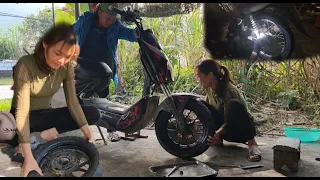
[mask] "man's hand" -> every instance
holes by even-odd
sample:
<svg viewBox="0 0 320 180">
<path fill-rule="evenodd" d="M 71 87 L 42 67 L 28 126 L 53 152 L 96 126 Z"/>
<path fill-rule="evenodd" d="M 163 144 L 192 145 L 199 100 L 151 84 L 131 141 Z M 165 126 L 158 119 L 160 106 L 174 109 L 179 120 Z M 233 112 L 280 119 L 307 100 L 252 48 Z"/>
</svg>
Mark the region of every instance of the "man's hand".
<svg viewBox="0 0 320 180">
<path fill-rule="evenodd" d="M 31 158 L 26 158 L 24 161 L 21 171 L 21 176 L 23 177 L 27 177 L 30 172 L 34 170 L 35 171 L 42 176 L 43 176 L 42 171 L 39 167 L 36 161 L 33 157 L 29 157 Z"/>
<path fill-rule="evenodd" d="M 94 143 L 94 137 L 89 126 L 87 125 L 83 125 L 85 126 L 81 127 L 81 129 L 85 137 L 90 143 Z"/>
<path fill-rule="evenodd" d="M 134 29 L 134 34 L 137 39 L 139 36 L 139 34 L 137 33 L 139 33 L 137 28 Z"/>
</svg>

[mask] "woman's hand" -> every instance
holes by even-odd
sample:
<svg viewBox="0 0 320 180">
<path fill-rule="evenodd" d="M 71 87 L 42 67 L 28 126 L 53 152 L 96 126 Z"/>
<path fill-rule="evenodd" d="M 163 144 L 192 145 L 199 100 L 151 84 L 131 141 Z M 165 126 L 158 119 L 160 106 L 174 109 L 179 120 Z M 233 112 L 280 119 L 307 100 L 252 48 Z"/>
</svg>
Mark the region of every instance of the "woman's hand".
<svg viewBox="0 0 320 180">
<path fill-rule="evenodd" d="M 94 143 L 94 137 L 89 126 L 87 125 L 83 125 L 85 126 L 81 127 L 81 129 L 83 133 L 86 138 L 90 143 Z"/>
<path fill-rule="evenodd" d="M 27 177 L 30 172 L 34 170 L 35 171 L 42 176 L 43 176 L 42 171 L 39 167 L 35 159 L 33 158 L 35 157 L 31 157 L 29 158 L 25 158 L 21 171 L 21 176 L 23 177 Z"/>
<path fill-rule="evenodd" d="M 218 132 L 217 130 L 214 136 L 209 136 L 208 139 L 208 145 L 220 145 L 222 142 L 221 136 L 223 132 L 224 131 L 219 129 Z"/>
</svg>

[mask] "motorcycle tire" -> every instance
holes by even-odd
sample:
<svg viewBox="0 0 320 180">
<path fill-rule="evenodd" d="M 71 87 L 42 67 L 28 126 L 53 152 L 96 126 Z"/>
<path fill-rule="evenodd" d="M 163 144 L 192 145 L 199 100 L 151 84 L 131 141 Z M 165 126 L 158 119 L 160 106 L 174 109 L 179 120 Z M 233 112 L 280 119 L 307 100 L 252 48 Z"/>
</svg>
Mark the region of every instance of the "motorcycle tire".
<svg viewBox="0 0 320 180">
<path fill-rule="evenodd" d="M 41 166 L 41 162 L 45 159 L 45 157 L 52 153 L 57 152 L 57 150 L 73 149 L 78 150 L 85 154 L 88 157 L 89 161 L 89 165 L 90 165 L 87 171 L 80 177 L 101 177 L 103 173 L 103 169 L 102 166 L 99 161 L 99 153 L 94 145 L 94 144 L 89 143 L 88 141 L 83 138 L 74 136 L 67 136 L 65 137 L 61 137 L 40 145 L 34 150 L 33 154 L 35 159 L 39 165 L 39 167 L 43 170 Z M 33 171 L 31 171 L 28 176 L 29 177 L 38 177 L 40 176 L 37 172 Z M 46 176 L 47 175 L 43 172 L 44 176 Z"/>
<path fill-rule="evenodd" d="M 259 13 L 255 15 L 254 14 L 253 19 L 256 21 L 258 21 L 262 19 L 266 19 L 271 21 L 277 25 L 282 32 L 285 40 L 285 48 L 281 55 L 270 57 L 264 54 L 260 53 L 259 53 L 258 57 L 264 60 L 283 60 L 289 58 L 292 53 L 294 46 L 294 37 L 291 28 L 287 22 L 281 19 L 281 17 L 271 13 Z"/>
<path fill-rule="evenodd" d="M 209 147 L 207 140 L 207 137 L 213 133 L 213 122 L 211 114 L 208 108 L 202 103 L 198 101 L 191 99 L 186 104 L 183 110 L 189 110 L 194 112 L 199 119 L 203 125 L 203 135 L 200 142 L 193 147 L 183 148 L 178 144 L 177 144 L 169 137 L 167 128 L 169 119 L 172 117 L 172 112 L 162 111 L 159 114 L 156 120 L 155 126 L 156 136 L 161 146 L 169 153 L 173 155 L 182 159 L 189 159 L 200 155 L 206 151 Z"/>
</svg>

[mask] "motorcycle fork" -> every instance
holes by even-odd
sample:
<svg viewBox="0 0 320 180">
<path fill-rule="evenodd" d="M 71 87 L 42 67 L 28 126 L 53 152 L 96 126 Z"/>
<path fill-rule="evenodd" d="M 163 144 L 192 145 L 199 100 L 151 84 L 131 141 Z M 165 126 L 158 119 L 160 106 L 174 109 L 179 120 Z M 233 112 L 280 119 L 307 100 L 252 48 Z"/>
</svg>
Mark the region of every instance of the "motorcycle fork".
<svg viewBox="0 0 320 180">
<path fill-rule="evenodd" d="M 182 108 L 178 108 L 175 103 L 175 101 L 171 95 L 170 91 L 165 85 L 161 84 L 160 86 L 162 90 L 169 100 L 167 105 L 172 109 L 173 116 L 176 118 L 179 129 L 185 134 L 187 129 L 186 126 L 186 122 L 183 120 L 185 119 L 182 113 L 183 113 L 182 111 L 185 103 L 181 106 L 180 107 Z"/>
</svg>

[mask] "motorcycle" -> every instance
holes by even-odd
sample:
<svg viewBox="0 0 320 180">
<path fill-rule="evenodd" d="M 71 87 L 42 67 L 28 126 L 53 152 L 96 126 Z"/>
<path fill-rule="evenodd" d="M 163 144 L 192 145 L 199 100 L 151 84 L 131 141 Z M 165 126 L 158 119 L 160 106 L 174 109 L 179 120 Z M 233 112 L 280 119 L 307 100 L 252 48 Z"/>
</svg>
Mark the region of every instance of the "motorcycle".
<svg viewBox="0 0 320 180">
<path fill-rule="evenodd" d="M 254 42 L 261 39 L 262 48 L 258 55 L 259 58 L 263 60 L 281 60 L 289 58 L 294 48 L 295 39 L 294 38 L 292 29 L 290 25 L 291 24 L 299 31 L 311 39 L 313 39 L 306 31 L 302 25 L 302 20 L 294 4 L 295 3 L 219 3 L 220 8 L 221 8 L 227 12 L 233 12 L 235 17 L 230 25 L 230 29 L 229 40 L 237 36 L 244 40 L 244 45 L 252 51 Z"/>
<path fill-rule="evenodd" d="M 128 23 L 134 23 L 136 27 L 137 38 L 140 49 L 139 50 L 140 60 L 144 68 L 144 86 L 142 98 L 130 106 L 110 101 L 105 98 L 99 98 L 96 92 L 93 92 L 95 87 L 99 84 L 99 80 L 92 75 L 94 73 L 88 71 L 81 66 L 75 70 L 76 90 L 79 101 L 85 105 L 92 105 L 97 107 L 101 113 L 103 122 L 97 125 L 105 128 L 112 129 L 128 134 L 134 133 L 144 128 L 153 120 L 155 121 L 155 128 L 156 136 L 161 146 L 169 153 L 180 158 L 187 159 L 200 155 L 208 149 L 207 140 L 208 135 L 212 135 L 213 131 L 212 119 L 208 107 L 204 104 L 202 99 L 197 95 L 186 93 L 181 93 L 173 94 L 168 87 L 168 83 L 173 82 L 173 69 L 171 64 L 154 34 L 151 29 L 144 29 L 138 10 L 120 10 L 110 5 L 110 9 L 121 15 L 121 19 Z M 153 95 L 155 88 L 161 89 L 166 97 L 160 104 L 160 95 Z M 94 94 L 90 98 L 86 94 Z"/>
</svg>

